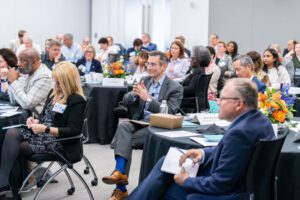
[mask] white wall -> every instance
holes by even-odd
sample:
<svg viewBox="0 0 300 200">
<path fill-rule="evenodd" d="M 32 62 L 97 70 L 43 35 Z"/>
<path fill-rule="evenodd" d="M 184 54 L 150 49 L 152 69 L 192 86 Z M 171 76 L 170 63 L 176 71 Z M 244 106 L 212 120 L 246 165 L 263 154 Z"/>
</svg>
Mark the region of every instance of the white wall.
<svg viewBox="0 0 300 200">
<path fill-rule="evenodd" d="M 1 29 L 0 44 L 0 48 L 8 46 L 10 40 L 17 37 L 18 30 L 23 29 L 27 30 L 35 42 L 43 46 L 44 46 L 44 40 L 48 38 L 53 38 L 58 33 L 66 33 L 68 32 L 73 33 L 75 41 L 81 43 L 83 37 L 90 34 L 90 27 L 89 20 L 90 22 L 89 0 L 0 0 L 0 25 Z"/>
<path fill-rule="evenodd" d="M 282 48 L 287 46 L 287 41 L 290 39 L 295 39 L 300 40 L 300 31 L 299 27 L 300 11 L 299 13 L 300 4 L 300 0 L 287 0 L 283 1 L 279 0 L 250 0 L 246 1 L 236 0 L 210 0 L 209 33 L 216 33 L 219 35 L 220 39 L 225 41 L 234 40 L 238 42 L 240 51 L 241 53 L 245 53 L 251 50 L 255 50 L 261 53 L 266 49 L 269 44 L 274 43 L 279 44 Z"/>
</svg>

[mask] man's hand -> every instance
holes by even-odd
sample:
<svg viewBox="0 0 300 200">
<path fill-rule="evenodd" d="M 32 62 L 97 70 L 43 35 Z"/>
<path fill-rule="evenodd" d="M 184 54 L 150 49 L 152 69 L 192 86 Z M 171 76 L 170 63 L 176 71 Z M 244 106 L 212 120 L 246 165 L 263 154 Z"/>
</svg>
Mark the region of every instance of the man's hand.
<svg viewBox="0 0 300 200">
<path fill-rule="evenodd" d="M 9 69 L 9 71 L 7 77 L 9 85 L 10 84 L 12 83 L 20 77 L 20 73 L 19 72 L 14 69 L 16 68 L 13 68 Z"/>
<path fill-rule="evenodd" d="M 182 167 L 180 172 L 174 176 L 174 180 L 178 185 L 183 186 L 183 185 L 185 181 L 189 176 L 189 174 L 185 171 L 184 167 Z"/>
<path fill-rule="evenodd" d="M 58 63 L 61 57 L 61 53 L 55 57 L 54 60 L 55 63 Z"/>
<path fill-rule="evenodd" d="M 27 118 L 27 119 L 26 123 L 28 127 L 28 128 L 32 128 L 32 125 L 40 123 L 39 122 L 39 120 L 32 118 L 34 117 L 31 117 Z"/>
<path fill-rule="evenodd" d="M 184 154 L 180 157 L 179 164 L 179 166 L 182 166 L 186 159 L 189 158 L 193 160 L 193 165 L 194 165 L 199 161 L 202 159 L 203 155 L 202 156 L 202 151 L 198 149 L 191 149 L 189 150 Z"/>
<path fill-rule="evenodd" d="M 142 83 L 135 84 L 133 87 L 133 93 L 135 96 L 139 96 L 142 100 L 146 101 L 148 97 L 149 97 L 148 92 L 145 86 L 143 81 L 140 82 Z"/>
<path fill-rule="evenodd" d="M 46 126 L 42 124 L 33 124 L 31 127 L 32 130 L 34 134 L 40 134 L 45 132 Z"/>
</svg>

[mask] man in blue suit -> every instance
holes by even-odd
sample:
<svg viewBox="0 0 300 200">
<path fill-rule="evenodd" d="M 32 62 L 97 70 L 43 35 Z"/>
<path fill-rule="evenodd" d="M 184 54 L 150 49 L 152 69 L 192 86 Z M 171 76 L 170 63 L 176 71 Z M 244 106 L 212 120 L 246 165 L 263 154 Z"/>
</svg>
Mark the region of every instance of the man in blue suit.
<svg viewBox="0 0 300 200">
<path fill-rule="evenodd" d="M 257 86 L 259 92 L 263 92 L 266 90 L 266 86 L 263 82 L 259 81 L 255 75 L 254 70 L 254 64 L 250 56 L 246 55 L 240 55 L 236 57 L 233 62 L 233 67 L 238 78 L 248 78 L 254 82 Z"/>
<path fill-rule="evenodd" d="M 243 198 L 247 199 L 250 195 L 245 192 L 245 181 L 246 173 L 251 156 L 257 143 L 261 139 L 272 139 L 275 137 L 271 123 L 261 112 L 257 110 L 258 98 L 257 87 L 248 79 L 235 78 L 228 80 L 222 91 L 218 103 L 220 107 L 219 118 L 232 122 L 223 138 L 216 147 L 212 147 L 200 149 L 194 149 L 188 150 L 180 159 L 179 164 L 181 167 L 187 158 L 191 158 L 196 162 L 201 163 L 198 173 L 196 177 L 190 177 L 183 167 L 179 174 L 173 175 L 160 171 L 164 158 L 160 159 L 148 176 L 131 194 L 127 199 L 130 200 L 137 200 L 175 199 L 182 200 L 188 198 L 190 194 L 196 195 L 202 200 L 210 200 L 214 199 L 231 200 Z"/>
</svg>

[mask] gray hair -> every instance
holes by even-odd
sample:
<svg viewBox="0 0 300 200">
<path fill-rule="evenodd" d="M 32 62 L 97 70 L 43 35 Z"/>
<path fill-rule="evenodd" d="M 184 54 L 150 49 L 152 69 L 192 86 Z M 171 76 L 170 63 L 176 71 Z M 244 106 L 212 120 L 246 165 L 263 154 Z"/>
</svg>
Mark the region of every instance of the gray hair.
<svg viewBox="0 0 300 200">
<path fill-rule="evenodd" d="M 153 51 L 149 53 L 149 57 L 152 56 L 159 56 L 160 58 L 160 63 L 161 65 L 166 64 L 168 63 L 168 59 L 165 54 L 166 53 L 164 53 L 160 51 Z"/>
<path fill-rule="evenodd" d="M 240 65 L 244 67 L 251 65 L 253 68 L 254 66 L 254 64 L 250 56 L 246 55 L 239 55 L 235 57 L 233 61 L 234 62 L 238 61 L 238 60 L 240 61 Z"/>
<path fill-rule="evenodd" d="M 251 80 L 244 78 L 232 78 L 232 79 L 227 80 L 225 85 L 232 83 L 232 84 L 234 87 L 236 94 L 237 92 L 238 97 L 242 99 L 246 105 L 250 108 L 254 108 L 257 109 L 258 105 L 258 92 L 257 87 Z"/>
<path fill-rule="evenodd" d="M 66 33 L 66 35 L 65 33 L 63 37 L 66 38 L 73 40 L 73 35 L 70 33 Z"/>
<path fill-rule="evenodd" d="M 193 46 L 191 54 L 191 57 L 194 57 L 201 67 L 206 67 L 210 64 L 211 58 L 211 54 L 209 50 L 207 48 L 200 45 L 196 45 L 198 46 Z"/>
<path fill-rule="evenodd" d="M 50 43 L 48 45 L 50 49 L 52 47 L 55 46 L 61 47 L 60 41 L 59 43 L 57 40 L 52 39 L 48 42 Z"/>
</svg>

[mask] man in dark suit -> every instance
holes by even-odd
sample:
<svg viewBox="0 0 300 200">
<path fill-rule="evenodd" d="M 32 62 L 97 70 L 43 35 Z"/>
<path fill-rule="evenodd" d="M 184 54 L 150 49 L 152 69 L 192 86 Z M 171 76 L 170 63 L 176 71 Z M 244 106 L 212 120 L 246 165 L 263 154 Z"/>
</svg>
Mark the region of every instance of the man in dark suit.
<svg viewBox="0 0 300 200">
<path fill-rule="evenodd" d="M 140 199 L 147 200 L 165 199 L 182 200 L 187 198 L 191 194 L 196 193 L 201 200 L 215 199 L 224 200 L 234 200 L 240 197 L 246 197 L 250 195 L 245 192 L 245 176 L 251 156 L 257 142 L 261 139 L 271 139 L 275 137 L 271 123 L 267 117 L 257 110 L 258 98 L 257 90 L 253 83 L 247 79 L 234 78 L 227 81 L 221 93 L 218 103 L 220 107 L 219 118 L 232 122 L 223 138 L 216 147 L 211 147 L 200 149 L 194 149 L 188 150 L 180 159 L 179 164 L 181 167 L 187 158 L 193 159 L 194 162 L 201 162 L 197 177 L 189 177 L 189 174 L 182 168 L 180 173 L 175 175 L 160 171 L 164 158 L 160 159 L 148 176 L 132 193 L 127 199 L 130 200 Z"/>
<path fill-rule="evenodd" d="M 158 51 L 154 51 L 150 53 L 146 65 L 149 76 L 145 77 L 141 82 L 134 85 L 133 90 L 125 95 L 123 100 L 124 106 L 126 106 L 131 113 L 132 119 L 137 120 L 149 121 L 149 117 L 150 113 L 157 113 L 160 111 L 160 107 L 162 100 L 167 100 L 168 110 L 169 114 L 176 114 L 179 108 L 183 94 L 183 90 L 182 86 L 170 79 L 164 74 L 167 64 L 167 59 L 164 53 Z M 142 148 L 146 134 L 148 133 L 148 127 L 138 124 L 130 122 L 123 122 L 118 125 L 115 137 L 115 153 L 116 165 L 115 169 L 111 175 L 103 177 L 102 181 L 107 184 L 116 184 L 117 186 L 110 199 L 123 199 L 127 197 L 128 193 L 125 186 L 128 182 L 127 176 L 130 166 L 131 157 L 133 148 Z"/>
<path fill-rule="evenodd" d="M 237 77 L 242 78 L 248 78 L 254 82 L 257 86 L 259 92 L 263 92 L 266 90 L 266 86 L 263 82 L 259 81 L 255 75 L 254 70 L 254 64 L 250 56 L 246 55 L 239 55 L 234 59 L 233 63 L 233 67 L 235 71 Z"/>
</svg>

